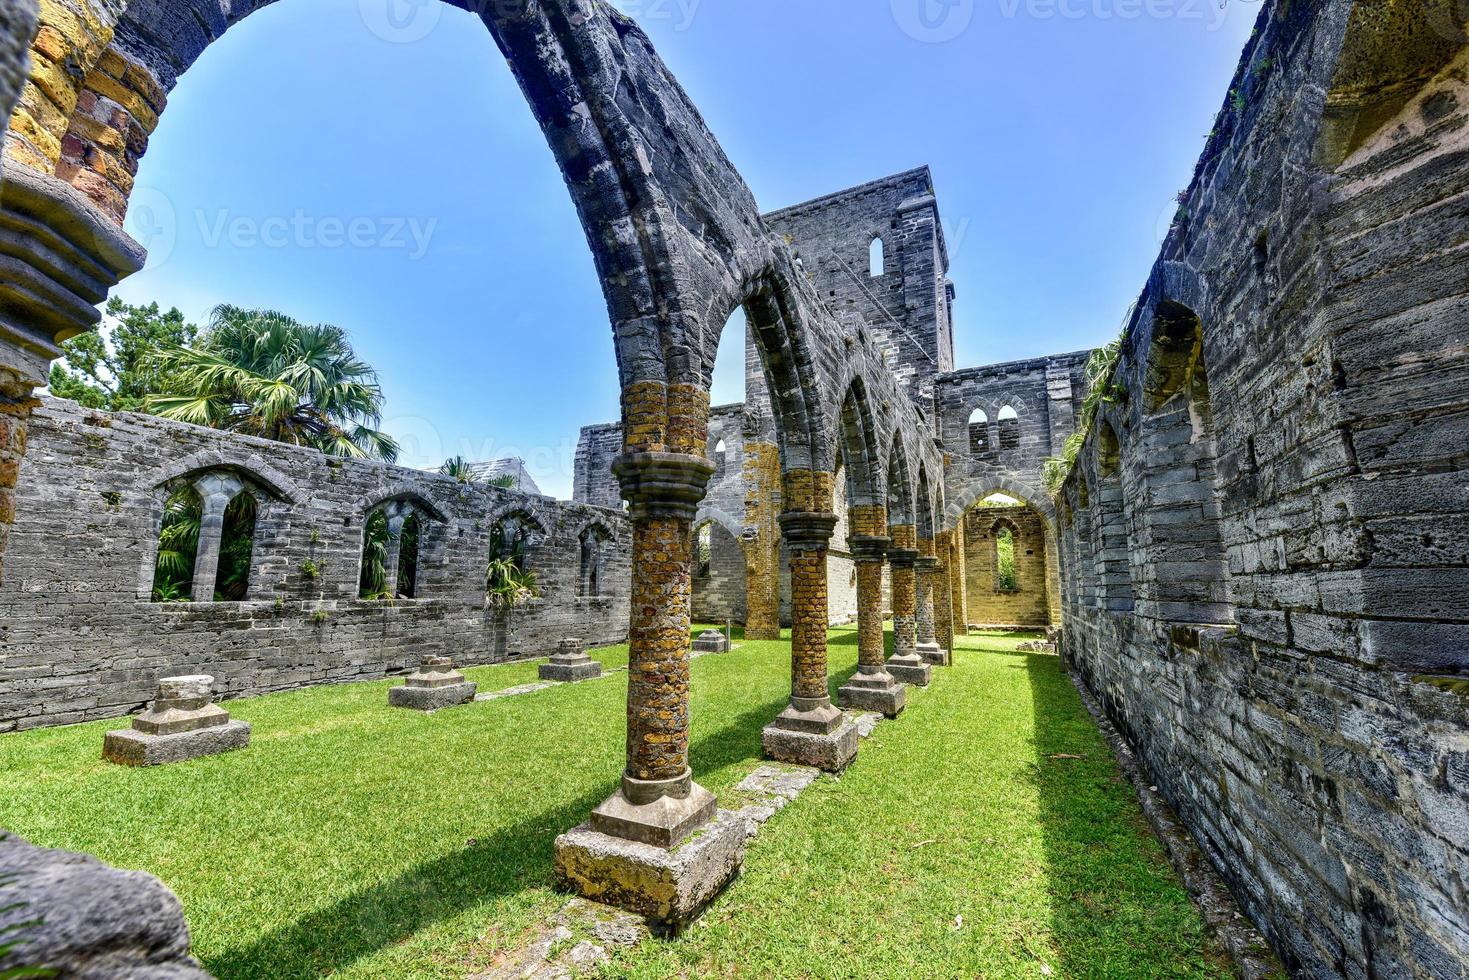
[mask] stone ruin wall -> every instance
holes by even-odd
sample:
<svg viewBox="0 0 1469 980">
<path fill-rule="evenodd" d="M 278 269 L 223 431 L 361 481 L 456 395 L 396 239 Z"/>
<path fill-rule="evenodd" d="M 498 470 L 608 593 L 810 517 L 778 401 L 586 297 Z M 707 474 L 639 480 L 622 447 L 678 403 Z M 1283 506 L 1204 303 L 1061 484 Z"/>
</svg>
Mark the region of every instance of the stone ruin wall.
<svg viewBox="0 0 1469 980">
<path fill-rule="evenodd" d="M 551 654 L 562 637 L 579 636 L 592 645 L 622 642 L 627 636 L 631 530 L 621 512 L 572 504 L 374 462 L 337 460 L 303 449 L 136 414 L 107 415 L 48 397 L 31 418 L 29 447 L 0 600 L 0 731 L 126 715 L 151 698 L 160 675 L 212 673 L 222 694 L 235 697 L 321 684 L 378 678 L 412 669 L 425 654 L 446 654 L 465 666 Z M 263 489 L 246 602 L 156 603 L 149 601 L 164 493 L 159 488 L 174 477 L 206 470 L 230 470 Z M 421 537 L 417 595 L 413 600 L 358 600 L 364 512 L 386 498 L 424 502 L 443 517 L 429 520 Z M 512 512 L 531 515 L 547 532 L 528 562 L 539 577 L 541 596 L 502 614 L 487 606 L 484 585 L 491 523 Z M 595 523 L 611 535 L 603 547 L 601 597 L 580 597 L 580 533 Z"/>
<path fill-rule="evenodd" d="M 1332 3 L 1267 5 L 1206 154 L 1135 313 L 1116 377 L 1122 396 L 1102 409 L 1060 503 L 1065 595 L 1064 653 L 1137 751 L 1147 770 L 1293 973 L 1315 977 L 1469 977 L 1469 591 L 1469 347 L 1469 283 L 1463 251 L 1469 220 L 1469 62 L 1461 26 L 1434 20 L 1429 5 Z"/>
<path fill-rule="evenodd" d="M 1049 578 L 1047 541 L 1049 534 L 1044 518 L 1029 507 L 986 507 L 972 509 L 964 519 L 965 563 L 968 618 L 971 626 L 999 625 L 1043 628 L 1051 624 L 1051 588 Z M 1003 592 L 999 590 L 996 536 L 1003 525 L 1013 532 L 1015 543 L 1016 592 Z"/>
</svg>

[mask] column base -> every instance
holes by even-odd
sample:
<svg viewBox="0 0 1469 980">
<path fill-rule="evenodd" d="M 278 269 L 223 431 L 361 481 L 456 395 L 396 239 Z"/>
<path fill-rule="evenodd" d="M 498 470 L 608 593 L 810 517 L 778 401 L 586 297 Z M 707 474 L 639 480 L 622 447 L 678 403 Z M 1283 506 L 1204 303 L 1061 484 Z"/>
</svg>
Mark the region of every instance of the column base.
<svg viewBox="0 0 1469 980">
<path fill-rule="evenodd" d="M 554 876 L 558 888 L 576 893 L 589 900 L 612 905 L 647 918 L 650 924 L 662 931 L 679 932 L 740 872 L 749 831 L 744 817 L 721 809 L 699 834 L 671 849 L 601 833 L 589 822 L 557 837 L 554 852 Z"/>
<path fill-rule="evenodd" d="M 877 668 L 871 673 L 862 672 L 869 668 L 859 668 L 859 673 L 852 676 L 838 691 L 837 702 L 841 707 L 879 712 L 889 718 L 895 718 L 904 710 L 906 698 L 904 686 L 883 668 Z"/>
<path fill-rule="evenodd" d="M 915 653 L 895 656 L 886 663 L 887 671 L 895 678 L 903 683 L 926 688 L 931 681 L 932 667 Z"/>
<path fill-rule="evenodd" d="M 148 766 L 179 762 L 222 753 L 247 747 L 252 726 L 242 721 L 229 721 L 222 725 L 170 734 L 155 735 L 133 730 L 119 730 L 107 732 L 104 741 L 103 756 L 107 761 L 130 766 Z"/>
<path fill-rule="evenodd" d="M 839 772 L 845 769 L 855 757 L 858 749 L 859 737 L 855 727 L 827 698 L 814 699 L 792 698 L 790 706 L 762 731 L 762 740 L 765 756 L 775 761 L 818 768 L 830 772 Z"/>
<path fill-rule="evenodd" d="M 940 666 L 949 666 L 950 662 L 949 653 L 936 643 L 918 643 L 917 651 L 920 658 L 930 664 Z"/>
<path fill-rule="evenodd" d="M 560 658 L 554 657 L 547 663 L 540 665 L 538 669 L 539 680 L 565 682 L 573 682 L 595 678 L 601 676 L 602 666 L 600 662 L 594 661 L 584 655 L 578 658 Z"/>
<path fill-rule="evenodd" d="M 653 781 L 636 780 L 624 774 L 621 787 L 616 793 L 593 810 L 588 826 L 597 833 L 666 849 L 674 847 L 712 820 L 717 808 L 715 795 L 692 781 L 691 772 L 671 780 Z"/>
<path fill-rule="evenodd" d="M 743 638 L 750 641 L 777 641 L 781 639 L 781 631 L 778 626 L 768 627 L 753 627 L 746 625 Z"/>
<path fill-rule="evenodd" d="M 427 712 L 431 712 L 474 701 L 478 686 L 473 681 L 435 687 L 403 686 L 389 688 L 388 702 L 390 706 Z"/>
</svg>

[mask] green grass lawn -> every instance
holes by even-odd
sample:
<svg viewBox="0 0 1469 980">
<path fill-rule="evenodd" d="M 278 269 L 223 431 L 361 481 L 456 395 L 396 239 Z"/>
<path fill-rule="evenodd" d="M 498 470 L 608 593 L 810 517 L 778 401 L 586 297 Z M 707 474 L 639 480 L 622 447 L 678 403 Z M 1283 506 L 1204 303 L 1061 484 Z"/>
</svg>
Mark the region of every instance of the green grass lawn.
<svg viewBox="0 0 1469 980">
<path fill-rule="evenodd" d="M 386 707 L 387 681 L 327 687 L 229 702 L 230 712 L 255 726 L 251 746 L 243 752 L 167 767 L 131 770 L 100 762 L 101 736 L 115 721 L 0 736 L 0 825 L 40 844 L 90 852 L 117 866 L 147 869 L 169 884 L 184 902 L 198 956 L 221 978 L 465 976 L 521 942 L 565 900 L 551 889 L 552 842 L 614 790 L 622 761 L 626 674 L 426 715 Z M 992 976 L 1199 977 L 1228 975 L 1107 750 L 1054 657 L 1015 653 L 1013 639 L 978 635 L 959 642 L 953 669 L 937 669 L 929 690 L 911 690 L 907 713 L 880 726 L 845 776 L 821 781 L 771 821 L 751 845 L 742 876 L 687 934 L 620 954 L 607 971 L 614 976 Z M 694 661 L 692 763 L 699 782 L 725 794 L 759 763 L 760 729 L 785 705 L 789 682 L 789 643 L 744 642 L 737 651 Z M 533 681 L 535 664 L 510 664 L 467 671 L 485 692 Z M 856 666 L 856 630 L 833 632 L 832 691 Z M 625 647 L 595 653 L 609 668 L 626 665 Z"/>
</svg>

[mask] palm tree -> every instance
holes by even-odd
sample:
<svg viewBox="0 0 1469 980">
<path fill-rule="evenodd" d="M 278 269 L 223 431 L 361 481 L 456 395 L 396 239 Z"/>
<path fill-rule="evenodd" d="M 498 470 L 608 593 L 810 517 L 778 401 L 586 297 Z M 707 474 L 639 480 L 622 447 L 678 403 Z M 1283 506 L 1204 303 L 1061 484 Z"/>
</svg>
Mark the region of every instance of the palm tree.
<svg viewBox="0 0 1469 980">
<path fill-rule="evenodd" d="M 399 450 L 397 442 L 379 429 L 383 399 L 376 372 L 355 354 L 343 329 L 327 324 L 308 326 L 278 312 L 246 310 L 224 304 L 213 310 L 210 326 L 192 347 L 172 345 L 158 349 L 154 356 L 171 390 L 148 395 L 145 408 L 163 417 L 250 434 L 281 442 L 312 447 L 334 456 L 395 460 Z"/>
<path fill-rule="evenodd" d="M 477 482 L 478 478 L 473 464 L 461 456 L 455 456 L 445 461 L 440 468 L 440 473 L 457 479 L 460 483 L 469 484 Z"/>
</svg>

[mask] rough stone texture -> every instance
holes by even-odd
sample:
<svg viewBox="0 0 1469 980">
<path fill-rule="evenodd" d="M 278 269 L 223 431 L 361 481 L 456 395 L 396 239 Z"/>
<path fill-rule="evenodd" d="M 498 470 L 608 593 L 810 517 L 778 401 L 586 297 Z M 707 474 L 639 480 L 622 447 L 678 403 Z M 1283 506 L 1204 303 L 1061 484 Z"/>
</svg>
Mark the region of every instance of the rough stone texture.
<svg viewBox="0 0 1469 980">
<path fill-rule="evenodd" d="M 962 520 L 966 552 L 968 625 L 1043 628 L 1051 623 L 1050 602 L 1052 591 L 1059 591 L 1059 582 L 1053 590 L 1047 561 L 1054 549 L 1049 546 L 1049 531 L 1043 517 L 1030 507 L 978 507 L 967 512 Z M 1002 528 L 1010 530 L 1015 544 L 1016 590 L 1000 591 L 998 576 L 997 536 Z"/>
<path fill-rule="evenodd" d="M 1267 4 L 1175 223 L 1132 316 L 1114 381 L 1119 393 L 1092 426 L 1060 501 L 1066 624 L 1061 647 L 1169 804 L 1293 974 L 1317 977 L 1461 977 L 1469 975 L 1469 769 L 1469 701 L 1458 690 L 1469 671 L 1469 482 L 1464 465 L 1469 369 L 1463 331 L 1469 300 L 1463 245 L 1469 194 L 1469 63 L 1460 8 L 1408 3 Z"/>
<path fill-rule="evenodd" d="M 724 633 L 717 630 L 705 630 L 693 641 L 693 650 L 702 653 L 719 653 L 728 652 L 730 648 L 728 640 Z"/>
<path fill-rule="evenodd" d="M 656 928 L 677 932 L 693 920 L 738 872 L 743 860 L 748 833 L 745 819 L 730 811 L 722 811 L 695 836 L 672 850 L 602 834 L 585 824 L 557 837 L 555 848 L 555 874 L 557 885 L 587 898 L 643 915 Z"/>
<path fill-rule="evenodd" d="M 390 688 L 388 700 L 390 706 L 429 712 L 470 702 L 476 699 L 477 684 L 465 680 L 464 675 L 455 669 L 451 658 L 440 656 L 425 656 L 418 670 L 406 676 L 404 685 Z"/>
<path fill-rule="evenodd" d="M 180 762 L 241 749 L 247 747 L 252 727 L 246 722 L 233 720 L 217 726 L 192 731 L 161 735 L 151 735 L 135 730 L 118 730 L 106 732 L 102 757 L 113 763 L 131 766 L 150 766 Z"/>
<path fill-rule="evenodd" d="M 18 943 L 10 952 L 0 951 L 0 975 L 34 968 L 54 971 L 43 975 L 88 980 L 209 980 L 209 976 L 189 954 L 190 938 L 179 900 L 156 878 L 143 872 L 114 870 L 91 856 L 37 847 L 16 836 L 0 833 L 0 934 Z"/>
<path fill-rule="evenodd" d="M 558 646 L 558 651 L 547 664 L 540 665 L 538 672 L 540 679 L 561 682 L 574 682 L 599 677 L 602 672 L 601 662 L 592 661 L 585 652 L 583 642 L 579 639 L 563 639 Z"/>
<path fill-rule="evenodd" d="M 833 732 L 821 734 L 768 726 L 762 731 L 762 744 L 765 757 L 787 764 L 808 766 L 828 772 L 838 773 L 846 769 L 857 755 L 859 739 L 856 726 L 844 720 Z"/>
<path fill-rule="evenodd" d="M 10 542 L 7 579 L 0 588 L 0 731 L 130 714 L 150 698 L 159 675 L 183 672 L 211 673 L 228 697 L 405 673 L 425 655 L 446 655 L 467 666 L 554 653 L 556 636 L 580 635 L 601 646 L 625 639 L 631 534 L 622 513 L 570 504 L 372 462 L 333 460 L 311 451 L 140 415 L 95 413 L 66 401 L 46 399 L 31 421 L 27 478 L 19 489 L 19 517 Z M 165 487 L 177 477 L 212 471 L 231 473 L 253 486 L 260 500 L 248 598 L 242 602 L 164 604 L 149 602 Z M 421 539 L 417 599 L 386 602 L 357 599 L 364 514 L 384 500 L 409 500 L 431 515 Z M 541 596 L 506 612 L 490 607 L 482 591 L 492 523 L 499 517 L 522 514 L 546 532 L 534 542 L 528 563 L 539 578 Z M 579 535 L 591 525 L 605 529 L 601 597 L 578 595 Z"/>
</svg>

